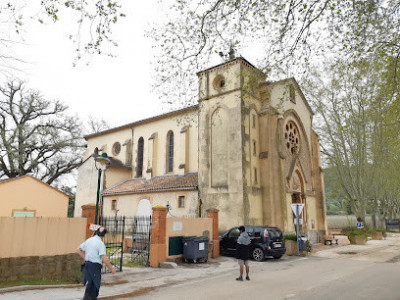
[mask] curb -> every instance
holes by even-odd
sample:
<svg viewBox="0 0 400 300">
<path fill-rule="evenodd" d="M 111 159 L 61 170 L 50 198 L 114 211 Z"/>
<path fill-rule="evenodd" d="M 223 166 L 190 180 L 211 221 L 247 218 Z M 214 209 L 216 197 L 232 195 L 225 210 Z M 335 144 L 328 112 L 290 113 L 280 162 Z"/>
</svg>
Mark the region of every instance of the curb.
<svg viewBox="0 0 400 300">
<path fill-rule="evenodd" d="M 13 292 L 19 292 L 31 290 L 38 290 L 51 289 L 72 288 L 83 288 L 86 286 L 82 284 L 62 284 L 60 285 L 25 285 L 9 287 L 0 289 L 0 295 Z M 120 281 L 110 282 L 102 282 L 101 285 L 104 286 L 110 286 L 129 283 L 129 281 L 125 280 L 118 280 Z"/>
<path fill-rule="evenodd" d="M 11 287 L 3 288 L 0 289 L 0 295 L 12 292 L 17 292 L 31 290 L 41 290 L 48 289 L 67 288 L 77 288 L 84 287 L 84 285 L 82 284 L 66 284 L 62 285 L 24 285 Z"/>
</svg>

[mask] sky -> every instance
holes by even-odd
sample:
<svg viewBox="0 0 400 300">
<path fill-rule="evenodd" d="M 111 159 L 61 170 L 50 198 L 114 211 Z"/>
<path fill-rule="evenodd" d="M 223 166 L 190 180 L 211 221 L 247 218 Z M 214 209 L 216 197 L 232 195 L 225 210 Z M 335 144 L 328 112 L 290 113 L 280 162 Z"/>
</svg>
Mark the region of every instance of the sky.
<svg viewBox="0 0 400 300">
<path fill-rule="evenodd" d="M 126 17 L 120 18 L 113 31 L 112 37 L 118 43 L 118 47 L 109 48 L 116 57 L 111 58 L 104 55 L 96 55 L 91 58 L 88 66 L 84 61 L 78 62 L 77 66 L 73 66 L 76 47 L 67 36 L 76 31 L 77 24 L 70 10 L 60 14 L 60 21 L 55 23 L 48 19 L 43 25 L 36 20 L 24 24 L 23 42 L 15 46 L 15 53 L 27 62 L 18 66 L 20 71 L 14 72 L 14 77 L 26 81 L 30 88 L 41 91 L 46 99 L 59 100 L 68 105 L 70 114 L 77 115 L 86 125 L 90 116 L 98 120 L 104 119 L 111 127 L 115 127 L 164 113 L 175 109 L 170 105 L 165 103 L 175 99 L 165 99 L 161 101 L 156 93 L 151 90 L 151 74 L 154 60 L 154 55 L 151 45 L 152 41 L 144 36 L 147 29 L 152 28 L 153 24 L 162 22 L 166 19 L 165 14 L 157 0 L 148 0 L 140 2 L 129 0 L 120 0 Z M 260 49 L 253 44 L 241 53 L 254 64 L 251 57 L 257 57 L 254 52 Z M 30 2 L 25 0 L 14 0 L 19 2 L 40 5 L 39 1 Z M 216 55 L 213 63 L 220 64 L 220 58 Z M 35 14 L 40 6 L 30 8 Z"/>
<path fill-rule="evenodd" d="M 20 65 L 20 71 L 13 74 L 28 82 L 30 87 L 41 91 L 46 98 L 60 100 L 69 106 L 69 113 L 78 115 L 84 123 L 91 116 L 97 119 L 103 119 L 112 127 L 121 125 L 163 113 L 172 109 L 160 101 L 156 94 L 151 92 L 151 82 L 150 78 L 152 54 L 151 41 L 145 38 L 145 30 L 161 15 L 156 0 L 148 0 L 140 2 L 140 8 L 135 1 L 126 0 L 122 2 L 126 16 L 117 23 L 113 35 L 119 46 L 111 49 L 116 57 L 112 58 L 105 56 L 93 56 L 88 66 L 83 61 L 73 68 L 75 48 L 72 42 L 68 38 L 68 34 L 74 31 L 76 24 L 63 15 L 58 23 L 47 22 L 44 26 L 38 22 L 32 22 L 25 26 L 24 42 L 15 48 L 16 53 L 28 62 Z"/>
<path fill-rule="evenodd" d="M 30 20 L 25 17 L 22 34 L 16 36 L 24 39 L 19 41 L 12 47 L 12 55 L 19 58 L 23 59 L 26 63 L 17 64 L 8 79 L 20 79 L 26 82 L 28 87 L 41 92 L 46 100 L 58 100 L 69 106 L 67 113 L 78 116 L 84 125 L 88 123 L 89 117 L 106 121 L 111 128 L 141 120 L 173 110 L 172 106 L 159 99 L 158 95 L 151 90 L 151 76 L 154 59 L 152 48 L 152 41 L 145 37 L 146 30 L 152 28 L 152 24 L 162 22 L 166 19 L 157 0 L 148 0 L 140 2 L 140 8 L 137 1 L 127 0 L 119 0 L 122 5 L 126 17 L 119 20 L 113 31 L 113 39 L 118 43 L 118 47 L 111 49 L 115 57 L 111 58 L 106 56 L 93 56 L 88 66 L 82 60 L 74 68 L 75 46 L 67 36 L 76 31 L 77 22 L 68 14 L 60 14 L 60 21 L 55 23 L 48 19 L 43 25 L 35 19 Z M 38 6 L 30 8 L 29 12 L 36 13 L 41 1 L 13 0 Z M 75 176 L 62 179 L 73 187 L 75 180 Z M 5 83 L 4 75 L 0 73 L 0 84 Z M 220 63 L 220 59 L 217 55 L 216 64 Z M 3 28 L 0 21 L 0 34 Z M 92 133 L 86 130 L 85 134 Z"/>
</svg>

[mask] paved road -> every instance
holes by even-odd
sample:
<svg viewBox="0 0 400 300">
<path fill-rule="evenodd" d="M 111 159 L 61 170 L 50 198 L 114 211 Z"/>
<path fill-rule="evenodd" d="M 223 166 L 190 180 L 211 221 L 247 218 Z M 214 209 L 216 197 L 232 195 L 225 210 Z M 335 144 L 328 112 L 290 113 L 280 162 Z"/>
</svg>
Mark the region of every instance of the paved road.
<svg viewBox="0 0 400 300">
<path fill-rule="evenodd" d="M 234 280 L 236 273 L 227 273 L 182 283 L 161 288 L 141 296 L 127 299 L 210 299 L 319 299 L 353 299 L 376 299 L 388 300 L 400 299 L 399 284 L 400 264 L 390 263 L 377 263 L 365 261 L 342 259 L 332 259 L 312 257 L 301 260 L 282 262 L 276 264 L 252 265 L 251 282 L 238 282 Z"/>
<path fill-rule="evenodd" d="M 104 277 L 108 285 L 102 285 L 99 299 L 204 299 L 210 300 L 215 299 L 300 299 L 347 299 L 356 300 L 360 299 L 385 300 L 400 299 L 399 285 L 400 273 L 400 235 L 395 235 L 383 241 L 369 241 L 367 246 L 359 246 L 351 245 L 340 247 L 334 246 L 307 257 L 284 257 L 280 260 L 270 259 L 261 263 L 251 262 L 251 281 L 237 282 L 238 268 L 236 261 L 232 258 L 223 257 L 216 260 L 212 263 L 193 265 L 184 265 L 174 269 L 155 269 L 151 268 L 127 270 L 120 274 L 112 276 L 108 275 Z M 54 288 L 39 290 L 18 291 L 3 293 L 0 289 L 0 300 L 7 299 L 82 299 L 83 291 L 82 286 L 72 288 Z"/>
</svg>

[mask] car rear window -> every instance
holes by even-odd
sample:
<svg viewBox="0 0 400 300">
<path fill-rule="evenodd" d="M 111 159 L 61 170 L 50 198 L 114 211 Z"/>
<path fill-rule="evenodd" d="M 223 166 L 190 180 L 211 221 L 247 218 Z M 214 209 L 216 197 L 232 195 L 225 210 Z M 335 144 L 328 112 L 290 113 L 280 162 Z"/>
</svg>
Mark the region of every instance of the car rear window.
<svg viewBox="0 0 400 300">
<path fill-rule="evenodd" d="M 282 232 L 277 228 L 268 228 L 268 232 L 270 237 L 273 238 L 278 238 L 282 236 Z"/>
<path fill-rule="evenodd" d="M 264 232 L 264 228 L 260 227 L 255 227 L 254 230 L 254 237 L 259 237 L 263 236 Z"/>
</svg>

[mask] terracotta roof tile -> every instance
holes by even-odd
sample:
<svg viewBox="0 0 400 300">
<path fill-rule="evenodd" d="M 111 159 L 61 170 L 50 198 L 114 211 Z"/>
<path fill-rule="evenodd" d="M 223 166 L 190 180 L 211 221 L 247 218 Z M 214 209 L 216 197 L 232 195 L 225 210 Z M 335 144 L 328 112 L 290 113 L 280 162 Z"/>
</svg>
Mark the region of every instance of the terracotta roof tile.
<svg viewBox="0 0 400 300">
<path fill-rule="evenodd" d="M 124 182 L 118 185 L 112 187 L 104 191 L 103 195 L 129 194 L 144 193 L 165 191 L 180 190 L 198 190 L 198 172 L 195 173 L 188 173 L 184 175 L 171 175 L 157 176 L 150 179 L 138 178 L 140 179 L 131 179 Z"/>
</svg>

